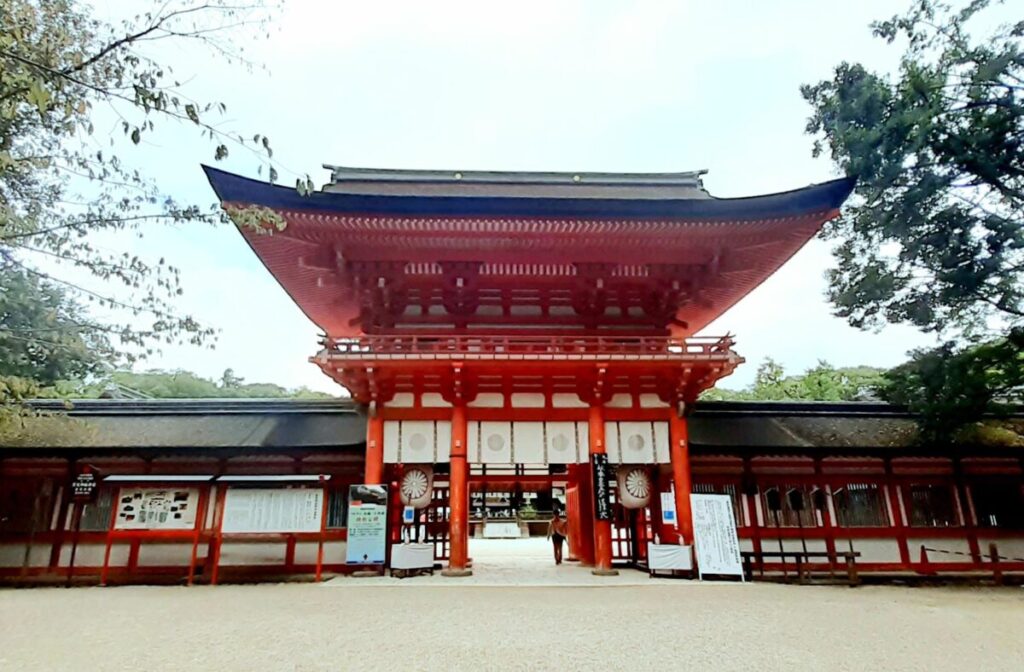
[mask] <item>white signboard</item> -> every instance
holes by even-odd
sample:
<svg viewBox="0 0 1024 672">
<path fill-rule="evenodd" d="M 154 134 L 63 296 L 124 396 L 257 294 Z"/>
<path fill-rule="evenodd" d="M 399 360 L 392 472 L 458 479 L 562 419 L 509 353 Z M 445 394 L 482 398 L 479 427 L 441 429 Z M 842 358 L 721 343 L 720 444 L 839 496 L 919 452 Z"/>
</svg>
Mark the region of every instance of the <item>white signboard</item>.
<svg viewBox="0 0 1024 672">
<path fill-rule="evenodd" d="M 145 487 L 133 488 L 120 488 L 117 506 L 117 514 L 114 527 L 121 530 L 189 530 L 195 528 L 199 496 L 199 488 L 177 487 L 167 487 L 161 488 Z"/>
<path fill-rule="evenodd" d="M 225 499 L 222 531 L 226 533 L 255 533 L 320 532 L 323 509 L 323 490 L 318 488 L 266 488 L 262 489 L 228 488 Z"/>
<path fill-rule="evenodd" d="M 739 545 L 731 498 L 727 495 L 690 494 L 693 524 L 699 577 L 706 574 L 743 576 Z"/>
<path fill-rule="evenodd" d="M 346 564 L 381 565 L 385 563 L 387 547 L 387 508 L 388 498 L 387 485 L 351 485 L 349 489 L 346 554 Z"/>
<path fill-rule="evenodd" d="M 673 490 L 668 492 L 662 492 L 661 495 L 662 522 L 667 525 L 675 526 L 677 522 L 675 506 L 675 499 Z"/>
</svg>

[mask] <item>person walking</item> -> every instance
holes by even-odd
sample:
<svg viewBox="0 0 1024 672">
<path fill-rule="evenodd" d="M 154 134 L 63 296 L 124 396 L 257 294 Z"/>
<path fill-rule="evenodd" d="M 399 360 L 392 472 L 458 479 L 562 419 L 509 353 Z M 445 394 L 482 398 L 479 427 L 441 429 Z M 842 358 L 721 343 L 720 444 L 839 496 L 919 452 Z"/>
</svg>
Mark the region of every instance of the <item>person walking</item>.
<svg viewBox="0 0 1024 672">
<path fill-rule="evenodd" d="M 553 516 L 549 524 L 547 537 L 552 540 L 554 554 L 555 564 L 558 565 L 562 564 L 563 544 L 567 536 L 567 521 L 561 517 L 560 511 L 557 508 L 553 510 Z"/>
</svg>

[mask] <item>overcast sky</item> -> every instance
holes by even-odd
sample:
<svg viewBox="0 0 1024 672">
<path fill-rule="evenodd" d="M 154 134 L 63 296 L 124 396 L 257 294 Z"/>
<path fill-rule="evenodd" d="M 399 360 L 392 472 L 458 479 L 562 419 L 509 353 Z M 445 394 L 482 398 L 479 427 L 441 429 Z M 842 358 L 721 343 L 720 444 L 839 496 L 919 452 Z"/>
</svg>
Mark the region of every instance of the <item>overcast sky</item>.
<svg viewBox="0 0 1024 672">
<path fill-rule="evenodd" d="M 229 110 L 226 128 L 270 136 L 286 184 L 308 172 L 319 186 L 328 178 L 320 164 L 394 168 L 643 172 L 710 169 L 704 183 L 715 196 L 745 196 L 796 188 L 837 176 L 827 159 L 811 159 L 811 139 L 802 132 L 809 112 L 798 86 L 823 79 L 841 60 L 856 60 L 878 69 L 891 69 L 899 51 L 871 37 L 868 23 L 902 9 L 903 2 L 869 0 L 853 3 L 828 0 L 617 2 L 572 1 L 518 2 L 287 1 L 268 38 L 246 42 L 249 56 L 268 68 L 249 73 L 191 49 L 165 53 L 194 96 L 225 101 Z M 215 378 L 228 366 L 245 379 L 338 392 L 339 388 L 305 360 L 316 351 L 316 330 L 287 297 L 233 229 L 194 226 L 152 231 L 138 247 L 144 253 L 167 256 L 182 268 L 185 292 L 179 307 L 220 330 L 214 349 L 170 346 L 144 366 L 187 369 Z M 934 341 L 907 328 L 889 328 L 877 334 L 857 331 L 831 315 L 823 273 L 832 262 L 825 242 L 811 242 L 778 273 L 704 331 L 709 334 L 735 333 L 747 364 L 723 384 L 736 389 L 751 382 L 757 363 L 769 355 L 796 373 L 823 359 L 837 365 L 896 365 L 908 349 Z M 212 150 L 183 131 L 148 140 L 142 149 L 148 171 L 174 196 L 205 203 L 215 200 L 198 165 L 211 159 Z M 257 160 L 235 151 L 222 167 L 255 177 Z"/>
</svg>

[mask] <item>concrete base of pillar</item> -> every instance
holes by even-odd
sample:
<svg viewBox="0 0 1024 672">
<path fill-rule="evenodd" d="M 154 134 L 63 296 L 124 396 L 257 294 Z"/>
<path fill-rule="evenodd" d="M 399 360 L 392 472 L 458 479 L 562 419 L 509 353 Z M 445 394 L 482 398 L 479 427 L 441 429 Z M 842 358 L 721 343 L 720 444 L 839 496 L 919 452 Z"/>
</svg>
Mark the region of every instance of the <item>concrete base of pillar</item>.
<svg viewBox="0 0 1024 672">
<path fill-rule="evenodd" d="M 597 576 L 615 576 L 619 575 L 619 571 L 614 569 L 606 569 L 596 568 L 591 570 L 591 574 Z"/>
<path fill-rule="evenodd" d="M 472 570 L 468 569 L 462 569 L 448 568 L 441 571 L 442 576 L 455 578 L 471 576 L 473 574 Z"/>
</svg>

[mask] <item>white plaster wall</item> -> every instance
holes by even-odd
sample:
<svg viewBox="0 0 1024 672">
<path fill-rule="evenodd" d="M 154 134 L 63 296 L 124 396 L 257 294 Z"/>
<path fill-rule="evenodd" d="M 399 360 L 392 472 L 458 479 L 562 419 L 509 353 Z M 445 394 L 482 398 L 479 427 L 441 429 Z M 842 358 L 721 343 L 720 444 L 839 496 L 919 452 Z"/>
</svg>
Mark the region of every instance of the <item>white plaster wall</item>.
<svg viewBox="0 0 1024 672">
<path fill-rule="evenodd" d="M 1018 538 L 999 538 L 979 537 L 979 545 L 984 559 L 988 561 L 989 543 L 996 543 L 998 554 L 1005 558 L 1017 558 L 1017 562 L 1024 561 L 1024 537 Z"/>
<path fill-rule="evenodd" d="M 930 549 L 936 549 L 940 551 L 951 551 L 951 553 L 927 552 L 928 561 L 935 564 L 972 562 L 969 545 L 966 539 L 955 539 L 912 537 L 908 541 L 912 561 L 920 561 L 920 549 L 922 545 Z"/>
<path fill-rule="evenodd" d="M 383 425 L 383 439 L 384 443 L 383 450 L 383 459 L 385 463 L 397 463 L 399 460 L 399 453 L 400 421 L 384 421 Z"/>
<path fill-rule="evenodd" d="M 104 559 L 105 543 L 79 544 L 76 553 L 75 563 L 76 567 L 102 567 Z M 109 565 L 113 567 L 127 566 L 130 549 L 129 544 L 114 544 L 111 549 Z M 60 565 L 66 567 L 70 565 L 71 543 L 62 546 L 60 558 Z"/>
<path fill-rule="evenodd" d="M 437 463 L 446 463 L 450 461 L 451 439 L 451 421 L 436 421 L 436 448 L 437 452 L 436 459 Z"/>
<path fill-rule="evenodd" d="M 633 404 L 633 398 L 631 394 L 620 393 L 615 395 L 607 402 L 606 407 L 613 408 L 631 408 Z"/>
<path fill-rule="evenodd" d="M 323 564 L 344 564 L 346 559 L 345 556 L 347 543 L 343 541 L 324 542 L 324 549 Z M 295 548 L 295 564 L 304 564 L 315 565 L 317 560 L 318 542 L 298 542 Z"/>
<path fill-rule="evenodd" d="M 191 543 L 173 544 L 150 544 L 144 543 L 140 546 L 138 563 L 140 567 L 151 566 L 178 566 L 185 567 L 189 564 L 192 547 Z M 205 556 L 207 545 L 201 543 L 197 548 L 197 559 Z"/>
<path fill-rule="evenodd" d="M 588 408 L 587 404 L 580 400 L 579 395 L 568 393 L 556 393 L 552 395 L 552 405 L 556 408 Z"/>
<path fill-rule="evenodd" d="M 25 559 L 26 543 L 0 545 L 0 568 L 22 567 Z M 33 544 L 29 552 L 29 567 L 43 567 L 48 566 L 50 557 L 51 544 Z"/>
<path fill-rule="evenodd" d="M 401 435 L 399 457 L 399 461 L 403 463 L 433 463 L 435 459 L 435 427 L 433 421 L 401 421 Z"/>
<path fill-rule="evenodd" d="M 852 539 L 853 551 L 861 553 L 861 557 L 857 558 L 857 563 L 900 563 L 899 542 L 894 539 Z M 836 552 L 843 552 L 850 550 L 850 541 L 844 538 L 836 538 Z"/>
<path fill-rule="evenodd" d="M 661 400 L 657 394 L 648 394 L 640 394 L 640 406 L 643 408 L 668 408 L 669 404 Z"/>
<path fill-rule="evenodd" d="M 614 464 L 619 464 L 621 460 L 619 440 L 619 422 L 605 422 L 605 451 L 608 456 L 609 463 Z"/>
<path fill-rule="evenodd" d="M 545 404 L 545 398 L 543 394 L 537 393 L 513 393 L 511 396 L 511 405 L 515 408 L 543 408 Z"/>
<path fill-rule="evenodd" d="M 512 438 L 513 448 L 512 461 L 518 463 L 545 464 L 544 427 L 544 422 L 527 422 L 513 421 L 512 426 Z"/>
<path fill-rule="evenodd" d="M 396 393 L 392 399 L 386 403 L 388 407 L 409 408 L 414 406 L 414 395 L 411 393 Z"/>
<path fill-rule="evenodd" d="M 670 463 L 670 451 L 669 422 L 653 422 L 653 426 L 655 442 L 655 463 L 664 464 Z"/>
<path fill-rule="evenodd" d="M 469 421 L 467 424 L 467 460 L 471 463 L 477 463 L 480 461 L 479 456 L 479 451 L 480 423 L 477 421 Z"/>
<path fill-rule="evenodd" d="M 468 404 L 469 407 L 478 408 L 500 408 L 504 406 L 504 395 L 497 393 L 480 393 L 474 401 Z"/>
<path fill-rule="evenodd" d="M 285 542 L 275 543 L 248 543 L 224 542 L 221 548 L 220 566 L 252 565 L 272 565 L 276 564 L 283 565 L 285 561 L 286 547 Z"/>
<path fill-rule="evenodd" d="M 437 407 L 450 408 L 451 404 L 443 398 L 443 397 L 440 393 L 423 393 L 421 397 L 421 402 L 422 406 L 435 408 Z"/>
</svg>

